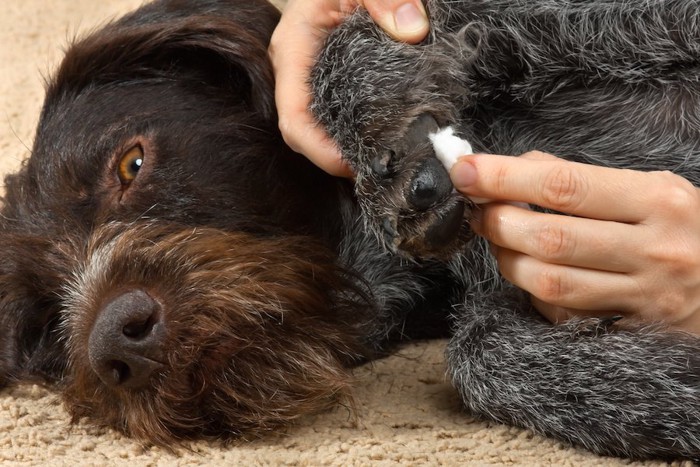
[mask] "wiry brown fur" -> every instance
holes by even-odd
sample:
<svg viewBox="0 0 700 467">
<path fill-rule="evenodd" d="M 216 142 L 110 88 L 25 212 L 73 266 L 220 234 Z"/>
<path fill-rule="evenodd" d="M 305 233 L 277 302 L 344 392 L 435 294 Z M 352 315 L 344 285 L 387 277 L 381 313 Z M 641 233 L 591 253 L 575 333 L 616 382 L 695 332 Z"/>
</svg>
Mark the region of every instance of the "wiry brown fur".
<svg viewBox="0 0 700 467">
<path fill-rule="evenodd" d="M 68 341 L 68 376 L 62 384 L 65 399 L 75 418 L 89 417 L 139 438 L 162 444 L 178 439 L 209 437 L 254 436 L 310 412 L 347 400 L 350 377 L 345 367 L 359 352 L 347 309 L 358 306 L 333 292 L 346 287 L 336 283 L 342 276 L 326 251 L 300 237 L 260 240 L 243 233 L 230 233 L 208 228 L 191 229 L 154 223 L 135 227 L 111 224 L 97 230 L 89 241 L 84 260 L 79 260 L 74 277 L 67 286 L 63 325 Z M 150 391 L 112 390 L 102 384 L 85 357 L 84 348 L 103 302 L 124 289 L 146 285 L 167 311 L 166 338 L 163 342 L 165 370 L 152 379 Z"/>
<path fill-rule="evenodd" d="M 369 356 L 363 330 L 373 306 L 364 279 L 338 262 L 337 253 L 344 231 L 343 216 L 353 216 L 349 185 L 327 177 L 284 145 L 274 118 L 272 73 L 266 57 L 267 42 L 280 13 L 265 2 L 166 0 L 149 5 L 73 44 L 49 85 L 31 156 L 18 173 L 7 177 L 0 229 L 0 240 L 4 245 L 0 266 L 0 383 L 27 380 L 54 383 L 75 420 L 111 427 L 144 441 L 166 446 L 183 439 L 254 437 L 306 414 L 349 400 L 349 365 Z M 100 353 L 119 356 L 119 351 L 91 348 L 98 321 L 114 311 L 114 301 L 136 292 L 155 310 L 147 325 L 135 319 L 126 324 L 166 330 L 144 355 L 157 370 L 139 380 L 138 388 L 105 382 L 95 369 Z M 126 186 L 118 176 L 120 161 L 132 148 L 141 148 L 144 163 L 135 180 Z M 114 369 L 122 379 L 134 374 L 123 366 Z"/>
</svg>

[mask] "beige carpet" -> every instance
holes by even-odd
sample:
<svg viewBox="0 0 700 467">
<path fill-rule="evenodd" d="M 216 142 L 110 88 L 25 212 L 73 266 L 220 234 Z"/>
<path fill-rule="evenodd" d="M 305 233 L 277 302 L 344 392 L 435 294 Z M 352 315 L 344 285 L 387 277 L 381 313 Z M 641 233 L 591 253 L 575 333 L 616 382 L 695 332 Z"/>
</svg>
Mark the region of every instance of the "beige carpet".
<svg viewBox="0 0 700 467">
<path fill-rule="evenodd" d="M 621 460 L 597 457 L 583 450 L 574 449 L 519 429 L 477 422 L 461 411 L 456 395 L 444 378 L 443 341 L 410 345 L 394 356 L 357 370 L 357 397 L 359 412 L 356 420 L 343 408 L 306 419 L 297 426 L 270 439 L 228 447 L 207 443 L 194 443 L 191 450 L 176 454 L 157 448 L 147 449 L 110 431 L 97 432 L 82 426 L 70 426 L 66 414 L 52 393 L 33 385 L 0 390 L 0 465 L 411 465 L 641 465 Z M 42 98 L 42 79 L 59 60 L 62 49 L 70 38 L 138 5 L 140 0 L 3 0 L 0 11 L 0 171 L 13 170 L 28 153 Z"/>
</svg>

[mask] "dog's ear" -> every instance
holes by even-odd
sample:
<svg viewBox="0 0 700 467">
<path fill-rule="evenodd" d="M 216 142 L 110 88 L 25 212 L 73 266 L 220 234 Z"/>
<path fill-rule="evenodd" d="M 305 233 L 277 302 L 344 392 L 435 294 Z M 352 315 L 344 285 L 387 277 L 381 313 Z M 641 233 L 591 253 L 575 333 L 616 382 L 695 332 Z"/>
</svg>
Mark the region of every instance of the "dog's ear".
<svg viewBox="0 0 700 467">
<path fill-rule="evenodd" d="M 61 247 L 53 239 L 12 232 L 3 228 L 4 224 L 0 228 L 0 241 L 3 247 L 0 257 L 0 388 L 14 379 L 26 379 L 53 380 L 59 377 L 65 367 L 65 359 L 58 328 L 60 304 L 57 298 L 68 276 L 59 259 Z"/>
<path fill-rule="evenodd" d="M 264 0 L 161 0 L 149 4 L 73 44 L 68 50 L 53 82 L 49 82 L 46 101 L 76 93 L 88 86 L 154 79 L 168 80 L 177 75 L 179 79 L 185 76 L 217 86 L 243 100 L 251 110 L 258 112 L 266 118 L 273 118 L 275 114 L 272 71 L 267 58 L 267 48 L 271 34 L 279 19 L 279 11 Z"/>
</svg>

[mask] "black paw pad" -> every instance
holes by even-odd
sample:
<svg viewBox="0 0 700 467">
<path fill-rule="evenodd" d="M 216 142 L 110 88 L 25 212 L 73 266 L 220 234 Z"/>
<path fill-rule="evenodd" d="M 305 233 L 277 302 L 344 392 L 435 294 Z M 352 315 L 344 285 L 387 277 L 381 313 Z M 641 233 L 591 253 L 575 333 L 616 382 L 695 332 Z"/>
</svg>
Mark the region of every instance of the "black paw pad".
<svg viewBox="0 0 700 467">
<path fill-rule="evenodd" d="M 446 212 L 443 213 L 433 224 L 429 226 L 425 233 L 425 241 L 431 249 L 439 249 L 445 247 L 455 240 L 459 233 L 464 220 L 464 216 L 465 206 L 464 202 L 460 200 Z"/>
<path fill-rule="evenodd" d="M 453 187 L 448 173 L 441 163 L 436 158 L 429 158 L 420 167 L 410 185 L 407 195 L 407 201 L 412 208 L 423 211 L 435 205 L 449 196 Z"/>
</svg>

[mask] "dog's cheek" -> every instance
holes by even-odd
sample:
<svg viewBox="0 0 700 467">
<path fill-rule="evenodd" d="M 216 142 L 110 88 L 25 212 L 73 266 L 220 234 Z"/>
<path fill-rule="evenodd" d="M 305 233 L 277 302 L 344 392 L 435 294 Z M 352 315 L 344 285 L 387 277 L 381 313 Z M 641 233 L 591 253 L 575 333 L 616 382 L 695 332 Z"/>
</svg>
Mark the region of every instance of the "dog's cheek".
<svg viewBox="0 0 700 467">
<path fill-rule="evenodd" d="M 12 375 L 18 371 L 18 349 L 14 337 L 14 332 L 10 331 L 11 332 L 5 332 L 0 338 L 0 389 L 10 382 Z M 12 328 L 2 326 L 5 329 L 10 329 Z"/>
<path fill-rule="evenodd" d="M 70 342 L 71 366 L 64 399 L 75 420 L 86 417 L 92 424 L 109 426 L 159 445 L 204 436 L 230 436 L 255 435 L 288 423 L 304 414 L 326 408 L 349 396 L 350 377 L 342 362 L 353 358 L 359 351 L 353 337 L 356 332 L 332 311 L 337 300 L 332 292 L 346 286 L 332 262 L 306 239 L 267 240 L 210 229 L 180 230 L 178 226 L 132 225 L 106 227 L 90 241 L 95 245 L 73 286 L 74 298 L 67 310 L 66 328 L 72 337 Z M 85 356 L 97 317 L 112 302 L 115 293 L 124 295 L 124 290 L 146 290 L 161 303 L 165 330 L 165 367 L 151 375 L 149 383 L 138 388 L 110 387 L 101 381 Z"/>
<path fill-rule="evenodd" d="M 188 437 L 198 432 L 203 435 L 253 436 L 288 423 L 306 414 L 330 407 L 342 400 L 349 401 L 351 377 L 341 361 L 341 353 L 352 353 L 351 344 L 345 340 L 353 334 L 321 314 L 329 311 L 326 284 L 309 282 L 307 273 L 288 263 L 274 265 L 273 260 L 249 262 L 238 257 L 235 274 L 199 270 L 192 273 L 199 277 L 183 281 L 192 289 L 200 292 L 189 297 L 180 294 L 170 322 L 178 322 L 177 329 L 173 329 L 173 349 L 169 375 L 162 383 L 159 395 L 177 418 L 166 421 L 166 425 L 183 427 L 186 423 L 180 417 L 208 421 L 199 425 L 190 423 Z M 236 277 L 236 284 L 217 284 L 215 276 Z M 248 263 L 248 267 L 241 270 L 240 265 Z M 190 399 L 183 403 L 185 393 Z"/>
</svg>

